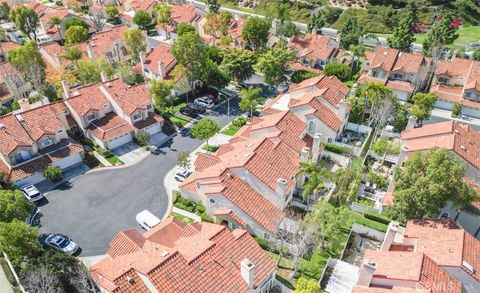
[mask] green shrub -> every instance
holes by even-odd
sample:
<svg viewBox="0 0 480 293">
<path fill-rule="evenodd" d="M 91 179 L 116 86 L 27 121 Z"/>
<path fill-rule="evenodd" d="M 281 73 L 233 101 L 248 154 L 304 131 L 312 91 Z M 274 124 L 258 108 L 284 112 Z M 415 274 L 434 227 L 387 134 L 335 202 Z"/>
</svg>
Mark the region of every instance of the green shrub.
<svg viewBox="0 0 480 293">
<path fill-rule="evenodd" d="M 367 181 L 375 184 L 381 189 L 385 189 L 388 185 L 387 181 L 381 174 L 374 172 L 371 171 L 367 173 L 366 179 Z"/>
<path fill-rule="evenodd" d="M 307 70 L 296 70 L 291 76 L 291 81 L 294 83 L 299 83 L 307 79 L 315 77 L 319 75 L 318 73 L 313 71 Z"/>
<path fill-rule="evenodd" d="M 257 243 L 261 248 L 265 250 L 269 250 L 270 248 L 270 244 L 267 240 L 260 238 L 256 236 L 254 236 L 254 238 Z"/>
<path fill-rule="evenodd" d="M 209 216 L 205 214 L 204 214 L 200 215 L 200 216 L 202 220 L 202 222 L 204 222 L 213 223 L 213 219 Z"/>
<path fill-rule="evenodd" d="M 197 202 L 196 206 L 196 210 L 201 214 L 204 214 L 206 211 L 206 209 L 201 202 Z"/>
<path fill-rule="evenodd" d="M 48 180 L 52 182 L 54 182 L 58 181 L 62 179 L 62 172 L 60 168 L 52 166 L 53 165 L 49 165 L 44 169 L 43 174 L 43 176 Z"/>
<path fill-rule="evenodd" d="M 98 146 L 97 151 L 101 156 L 106 157 L 112 156 L 111 155 L 111 153 L 109 149 L 99 147 Z"/>
<path fill-rule="evenodd" d="M 195 202 L 191 201 L 180 196 L 175 200 L 174 204 L 176 207 L 193 213 L 196 205 Z"/>
<path fill-rule="evenodd" d="M 238 117 L 232 121 L 232 124 L 237 127 L 239 128 L 243 126 L 248 122 L 248 118 L 244 116 L 239 116 L 241 117 Z"/>
<path fill-rule="evenodd" d="M 351 150 L 349 148 L 329 143 L 324 143 L 324 146 L 325 150 L 335 153 L 343 155 L 344 154 L 350 154 L 351 152 Z"/>
<path fill-rule="evenodd" d="M 149 142 L 150 138 L 150 134 L 147 132 L 143 130 L 139 130 L 135 135 L 135 141 L 141 146 L 146 146 Z"/>
<path fill-rule="evenodd" d="M 455 103 L 452 109 L 451 116 L 453 117 L 457 117 L 461 114 L 462 106 L 460 103 Z"/>
<path fill-rule="evenodd" d="M 17 286 L 18 284 L 16 281 L 16 280 L 8 265 L 6 260 L 4 258 L 0 258 L 0 265 L 3 270 L 8 281 L 12 286 Z"/>
<path fill-rule="evenodd" d="M 388 225 L 391 221 L 392 220 L 387 217 L 367 210 L 363 212 L 363 214 L 365 218 L 373 220 Z"/>
</svg>

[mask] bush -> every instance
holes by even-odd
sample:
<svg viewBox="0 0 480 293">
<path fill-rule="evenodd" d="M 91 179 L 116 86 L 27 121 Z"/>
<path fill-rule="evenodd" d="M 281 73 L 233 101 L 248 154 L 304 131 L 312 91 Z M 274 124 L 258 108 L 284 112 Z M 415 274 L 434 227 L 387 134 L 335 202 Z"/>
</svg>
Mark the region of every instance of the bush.
<svg viewBox="0 0 480 293">
<path fill-rule="evenodd" d="M 197 211 L 201 214 L 204 214 L 206 211 L 206 209 L 201 202 L 197 202 L 196 207 Z"/>
<path fill-rule="evenodd" d="M 139 130 L 135 135 L 135 139 L 137 143 L 141 146 L 146 146 L 148 143 L 150 139 L 150 134 L 147 132 L 143 130 Z"/>
<path fill-rule="evenodd" d="M 254 238 L 257 243 L 261 248 L 265 250 L 269 250 L 270 249 L 270 245 L 269 241 L 262 239 L 256 236 L 254 236 Z"/>
<path fill-rule="evenodd" d="M 54 182 L 58 181 L 62 179 L 62 172 L 60 168 L 50 165 L 46 167 L 43 172 L 43 176 L 48 180 L 52 182 Z"/>
<path fill-rule="evenodd" d="M 247 121 L 248 123 L 248 118 L 244 116 L 239 116 L 241 117 L 238 117 L 232 121 L 232 123 L 235 127 L 240 128 L 245 125 L 246 125 Z"/>
<path fill-rule="evenodd" d="M 313 71 L 307 70 L 298 70 L 294 72 L 291 77 L 291 81 L 294 83 L 299 83 L 307 79 L 315 77 L 319 75 L 319 74 Z"/>
<path fill-rule="evenodd" d="M 461 114 L 462 106 L 460 103 L 455 103 L 452 109 L 452 111 L 451 116 L 453 117 L 457 117 Z"/>
<path fill-rule="evenodd" d="M 388 185 L 386 179 L 380 174 L 375 172 L 369 171 L 366 177 L 366 179 L 367 181 L 375 184 L 381 189 L 386 189 Z"/>
<path fill-rule="evenodd" d="M 194 202 L 184 198 L 180 196 L 175 200 L 174 205 L 178 208 L 188 211 L 193 213 L 195 209 L 196 204 Z"/>
<path fill-rule="evenodd" d="M 392 220 L 387 217 L 367 210 L 363 212 L 364 217 L 368 219 L 388 225 L 391 221 Z"/>
<path fill-rule="evenodd" d="M 329 143 L 325 143 L 324 146 L 325 150 L 335 153 L 343 155 L 344 154 L 350 154 L 351 152 L 351 150 L 349 148 Z"/>
<path fill-rule="evenodd" d="M 101 156 L 106 157 L 110 156 L 111 154 L 110 150 L 105 148 L 97 147 L 96 151 L 97 151 Z"/>
</svg>

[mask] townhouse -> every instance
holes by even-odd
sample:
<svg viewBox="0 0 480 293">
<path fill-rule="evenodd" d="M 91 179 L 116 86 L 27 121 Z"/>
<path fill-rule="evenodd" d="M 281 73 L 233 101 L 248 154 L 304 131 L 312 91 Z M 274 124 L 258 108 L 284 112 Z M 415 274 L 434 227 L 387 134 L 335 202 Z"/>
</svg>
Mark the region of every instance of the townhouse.
<svg viewBox="0 0 480 293">
<path fill-rule="evenodd" d="M 224 226 L 210 223 L 199 223 L 185 224 L 174 218 L 170 217 L 152 229 L 142 234 L 135 229 L 131 229 L 120 232 L 111 242 L 106 257 L 90 268 L 90 274 L 100 288 L 101 292 L 256 292 L 263 293 L 270 292 L 275 284 L 276 265 L 265 253 L 246 231 L 238 230 L 231 231 Z"/>
<path fill-rule="evenodd" d="M 118 25 L 106 30 L 93 34 L 91 38 L 87 41 L 87 45 L 86 50 L 88 58 L 92 60 L 104 60 L 111 64 L 117 63 L 130 60 L 131 57 L 128 51 L 124 41 L 124 35 L 128 28 L 129 27 L 125 24 L 121 25 Z"/>
<path fill-rule="evenodd" d="M 37 33 L 37 43 L 42 44 L 55 41 L 61 41 L 65 39 L 65 30 L 64 25 L 67 20 L 76 17 L 76 16 L 72 14 L 64 7 L 48 7 L 39 17 L 39 26 L 36 31 Z M 58 18 L 61 22 L 59 26 L 50 23 L 53 18 Z"/>
<path fill-rule="evenodd" d="M 66 82 L 62 82 L 64 92 L 65 104 L 71 112 L 74 119 L 77 123 L 81 132 L 88 138 L 93 140 L 102 147 L 110 149 L 114 149 L 123 145 L 131 142 L 138 131 L 145 131 L 151 135 L 160 133 L 164 121 L 162 117 L 154 112 L 150 94 L 144 83 L 132 86 L 124 84 L 119 78 L 103 82 L 98 85 L 94 84 L 85 86 L 70 90 Z"/>
<path fill-rule="evenodd" d="M 363 72 L 357 81 L 360 85 L 369 82 L 379 82 L 383 84 L 394 92 L 399 100 L 404 101 L 408 100 L 414 93 L 419 88 L 425 85 L 428 81 L 428 72 L 431 67 L 430 60 L 418 54 L 405 52 L 401 52 L 396 49 L 381 47 L 377 47 L 375 52 L 367 52 L 363 68 Z"/>
<path fill-rule="evenodd" d="M 69 114 L 68 110 L 63 103 L 59 102 L 43 106 L 30 110 L 27 102 L 22 104 L 23 110 L 0 117 L 0 172 L 4 174 L 4 180 L 19 185 L 34 184 L 44 180 L 43 171 L 49 164 L 64 169 L 82 162 L 83 152 L 83 147 L 69 138 L 67 132 L 75 126 L 75 122 Z"/>
<path fill-rule="evenodd" d="M 320 76 L 305 80 L 299 84 L 292 84 L 287 93 L 282 93 L 265 106 L 264 112 L 268 113 L 272 113 L 280 111 L 290 111 L 305 122 L 307 125 L 307 133 L 312 137 L 317 133 L 321 133 L 322 137 L 322 142 L 333 142 L 343 131 L 345 126 L 348 122 L 348 118 L 350 110 L 350 105 L 346 100 L 350 90 L 339 79 L 334 76 L 330 76 L 320 75 Z"/>
<path fill-rule="evenodd" d="M 449 150 L 462 161 L 466 168 L 465 181 L 472 187 L 480 191 L 480 133 L 467 124 L 462 124 L 455 121 L 447 121 L 423 126 L 422 127 L 403 131 L 400 137 L 404 146 L 404 150 L 402 154 L 402 161 L 411 154 L 415 152 L 424 152 L 436 148 L 441 148 Z M 449 203 L 441 209 L 440 216 L 445 217 L 449 217 L 466 230 L 477 238 L 480 237 L 480 202 L 473 202 L 461 210 Z M 391 205 L 393 201 L 393 197 L 391 193 L 384 200 L 384 205 Z"/>
<path fill-rule="evenodd" d="M 170 78 L 169 73 L 175 66 L 178 63 L 171 52 L 171 47 L 165 44 L 159 44 L 159 45 L 150 50 L 150 52 L 140 54 L 140 62 L 134 69 L 137 73 L 141 74 L 148 79 L 165 80 Z"/>
<path fill-rule="evenodd" d="M 373 292 L 377 293 L 410 292 L 414 293 L 427 292 L 466 292 L 471 293 L 480 291 L 480 279 L 478 255 L 480 254 L 480 242 L 464 230 L 459 228 L 451 220 L 427 220 L 409 221 L 405 228 L 391 221 L 380 250 L 366 250 L 364 257 L 364 262 L 358 271 L 357 280 L 351 291 L 355 293 Z"/>
<path fill-rule="evenodd" d="M 4 106 L 8 106 L 12 103 L 14 99 L 19 99 L 26 98 L 31 91 L 32 87 L 30 83 L 24 81 L 20 73 L 9 63 L 0 63 L 0 110 Z"/>
<path fill-rule="evenodd" d="M 171 5 L 171 14 L 172 24 L 165 26 L 157 24 L 156 26 L 157 32 L 159 36 L 163 36 L 167 39 L 175 40 L 178 38 L 177 31 L 179 25 L 183 23 L 190 24 L 194 26 L 197 31 L 199 31 L 201 21 L 206 12 L 193 4 L 187 4 L 183 5 Z"/>
<path fill-rule="evenodd" d="M 326 64 L 337 61 L 336 57 L 340 53 L 339 44 L 336 40 L 328 36 L 309 34 L 304 35 L 306 36 L 295 35 L 291 37 L 288 47 L 295 52 L 297 58 L 300 64 L 312 68 L 317 68 L 322 69 Z"/>
<path fill-rule="evenodd" d="M 480 118 L 480 62 L 476 61 L 454 57 L 450 60 L 443 60 L 439 61 L 436 67 L 430 88 L 430 92 L 436 94 L 438 98 L 435 107 L 448 110 L 453 110 L 454 104 L 460 104 L 462 107 L 461 113 L 473 117 Z"/>
</svg>

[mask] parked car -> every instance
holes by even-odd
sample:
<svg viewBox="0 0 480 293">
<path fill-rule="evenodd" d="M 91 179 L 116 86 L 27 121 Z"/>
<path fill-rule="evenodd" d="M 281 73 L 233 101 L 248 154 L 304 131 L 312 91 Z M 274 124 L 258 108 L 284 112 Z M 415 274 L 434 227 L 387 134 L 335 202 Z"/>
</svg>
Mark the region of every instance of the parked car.
<svg viewBox="0 0 480 293">
<path fill-rule="evenodd" d="M 177 171 L 175 174 L 175 179 L 180 182 L 182 182 L 191 175 L 191 172 L 190 172 L 186 170 L 182 171 Z"/>
<path fill-rule="evenodd" d="M 71 240 L 68 236 L 58 233 L 55 233 L 51 234 L 44 234 L 40 236 L 40 243 L 45 247 L 51 247 L 58 250 L 71 255 L 78 251 L 79 247 L 76 243 Z"/>
<path fill-rule="evenodd" d="M 21 189 L 23 193 L 27 200 L 31 201 L 29 202 L 34 202 L 42 199 L 43 197 L 43 196 L 39 190 L 33 185 L 27 185 L 22 187 L 21 188 Z"/>
<path fill-rule="evenodd" d="M 181 114 L 194 118 L 195 118 L 200 114 L 204 112 L 205 112 L 205 108 L 201 106 L 193 104 L 187 104 L 187 105 L 181 108 L 180 111 Z"/>
<path fill-rule="evenodd" d="M 143 210 L 143 211 L 137 214 L 136 216 L 136 220 L 139 225 L 144 229 L 148 231 L 157 225 L 162 221 L 159 219 L 149 211 L 147 210 Z"/>
<path fill-rule="evenodd" d="M 205 107 L 207 109 L 212 109 L 215 105 L 214 101 L 208 97 L 201 97 L 196 99 L 195 99 L 194 103 L 197 105 L 199 105 Z"/>
</svg>

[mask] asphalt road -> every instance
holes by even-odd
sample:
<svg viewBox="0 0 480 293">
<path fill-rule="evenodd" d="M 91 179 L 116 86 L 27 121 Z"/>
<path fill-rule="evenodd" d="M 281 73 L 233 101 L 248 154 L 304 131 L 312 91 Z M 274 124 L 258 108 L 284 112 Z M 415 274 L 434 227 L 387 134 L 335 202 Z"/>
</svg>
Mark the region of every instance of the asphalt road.
<svg viewBox="0 0 480 293">
<path fill-rule="evenodd" d="M 163 151 L 159 156 L 151 155 L 142 161 L 132 166 L 118 169 L 96 171 L 79 176 L 51 191 L 46 194 L 48 203 L 40 207 L 40 233 L 59 232 L 68 235 L 82 248 L 81 256 L 91 256 L 105 254 L 109 243 L 119 231 L 134 227 L 141 230 L 135 220 L 136 214 L 147 208 L 160 219 L 167 212 L 168 204 L 168 198 L 163 183 L 163 179 L 167 172 L 175 166 L 178 152 L 191 151 L 198 147 L 202 142 L 191 137 L 187 130 L 174 136 L 172 146 L 162 146 Z M 235 116 L 227 117 L 227 107 L 225 103 L 218 108 L 205 116 L 212 118 L 222 126 L 228 124 Z M 231 100 L 230 105 L 234 113 L 238 113 L 238 100 Z"/>
</svg>

